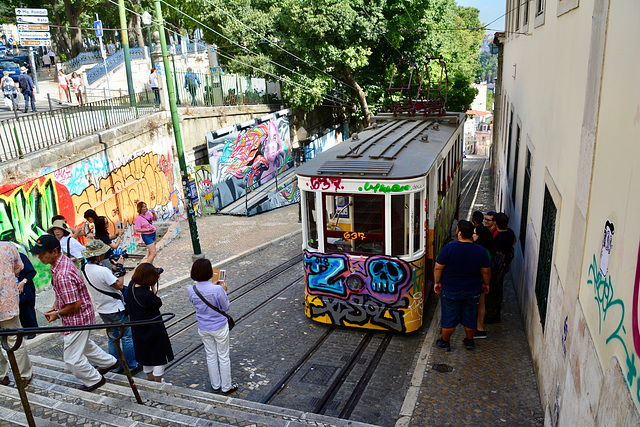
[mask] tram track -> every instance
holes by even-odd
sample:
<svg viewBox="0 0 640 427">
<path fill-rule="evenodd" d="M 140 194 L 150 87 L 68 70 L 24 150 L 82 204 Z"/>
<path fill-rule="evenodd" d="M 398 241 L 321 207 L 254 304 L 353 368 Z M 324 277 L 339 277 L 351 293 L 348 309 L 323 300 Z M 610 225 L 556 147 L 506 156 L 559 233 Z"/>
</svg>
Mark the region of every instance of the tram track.
<svg viewBox="0 0 640 427">
<path fill-rule="evenodd" d="M 460 212 L 469 211 L 471 202 L 471 200 L 468 200 L 473 193 L 479 182 L 485 164 L 487 160 L 485 159 L 480 162 L 476 162 L 475 168 L 472 170 L 467 172 L 463 178 L 463 185 L 466 178 L 468 179 L 461 192 L 460 207 Z"/>
<path fill-rule="evenodd" d="M 302 260 L 302 253 L 240 286 L 229 293 L 230 298 L 230 302 L 233 302 L 271 282 L 271 281 L 299 264 Z M 250 310 L 242 314 L 234 319 L 236 324 L 241 323 L 250 316 L 278 298 L 282 294 L 297 284 L 303 279 L 304 275 L 299 275 L 277 292 L 255 306 Z M 167 365 L 165 372 L 168 372 L 177 367 L 191 356 L 201 350 L 204 346 L 202 342 L 198 342 L 200 343 L 177 352 L 175 359 Z M 171 333 L 168 337 L 173 338 L 188 331 L 193 327 L 197 325 L 197 320 L 193 319 L 188 324 L 184 325 L 179 329 Z M 175 326 L 182 322 L 186 321 L 195 315 L 195 310 L 193 310 L 167 327 Z"/>
</svg>

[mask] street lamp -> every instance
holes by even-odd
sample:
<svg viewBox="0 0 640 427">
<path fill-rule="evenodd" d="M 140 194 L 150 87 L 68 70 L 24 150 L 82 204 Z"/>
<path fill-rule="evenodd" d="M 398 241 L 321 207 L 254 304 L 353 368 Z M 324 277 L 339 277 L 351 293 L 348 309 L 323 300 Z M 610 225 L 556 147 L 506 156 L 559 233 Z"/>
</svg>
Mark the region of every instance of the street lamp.
<svg viewBox="0 0 640 427">
<path fill-rule="evenodd" d="M 152 16 L 149 12 L 145 11 L 142 16 L 142 20 L 148 31 L 149 47 L 149 54 L 151 62 L 151 67 L 154 68 L 154 62 L 152 54 L 152 38 L 151 31 L 150 27 L 152 23 Z"/>
</svg>

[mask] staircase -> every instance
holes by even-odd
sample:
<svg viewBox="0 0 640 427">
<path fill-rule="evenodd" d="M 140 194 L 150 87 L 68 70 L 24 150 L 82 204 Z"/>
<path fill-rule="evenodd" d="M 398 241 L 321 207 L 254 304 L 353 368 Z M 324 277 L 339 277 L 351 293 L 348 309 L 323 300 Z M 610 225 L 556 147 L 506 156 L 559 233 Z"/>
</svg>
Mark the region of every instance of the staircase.
<svg viewBox="0 0 640 427">
<path fill-rule="evenodd" d="M 106 375 L 107 384 L 92 392 L 79 391 L 80 382 L 67 371 L 63 362 L 39 356 L 31 356 L 35 376 L 26 391 L 37 426 L 110 426 L 118 427 L 139 426 L 278 426 L 340 426 L 361 427 L 371 425 L 257 403 L 234 398 L 135 378 L 144 405 L 137 404 L 125 376 L 111 373 Z M 0 386 L 0 425 L 5 426 L 28 426 L 16 386 Z"/>
</svg>

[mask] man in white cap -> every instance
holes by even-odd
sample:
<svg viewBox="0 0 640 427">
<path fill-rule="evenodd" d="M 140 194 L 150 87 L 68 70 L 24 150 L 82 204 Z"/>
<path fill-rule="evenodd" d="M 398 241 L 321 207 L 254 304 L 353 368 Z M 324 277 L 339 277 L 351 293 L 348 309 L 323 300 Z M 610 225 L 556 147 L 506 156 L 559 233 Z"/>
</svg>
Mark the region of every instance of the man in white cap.
<svg viewBox="0 0 640 427">
<path fill-rule="evenodd" d="M 22 93 L 24 97 L 25 102 L 25 106 L 24 113 L 28 112 L 29 99 L 32 108 L 32 112 L 36 112 L 34 90 L 35 90 L 35 86 L 31 77 L 27 73 L 27 68 L 23 66 L 20 70 L 21 72 L 19 79 L 19 86 Z"/>
</svg>

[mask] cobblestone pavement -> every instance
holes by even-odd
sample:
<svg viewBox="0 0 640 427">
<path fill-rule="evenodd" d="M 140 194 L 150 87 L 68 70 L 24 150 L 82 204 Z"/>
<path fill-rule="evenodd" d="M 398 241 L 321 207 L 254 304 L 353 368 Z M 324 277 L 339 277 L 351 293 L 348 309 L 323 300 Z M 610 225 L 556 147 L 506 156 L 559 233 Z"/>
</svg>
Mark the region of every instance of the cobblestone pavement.
<svg viewBox="0 0 640 427">
<path fill-rule="evenodd" d="M 354 410 L 350 419 L 387 426 L 464 425 L 540 425 L 543 415 L 529 351 L 511 282 L 505 280 L 505 303 L 502 323 L 487 326 L 488 340 L 476 340 L 476 350 L 467 352 L 462 345 L 463 332 L 459 329 L 453 336 L 451 353 L 445 353 L 435 346 L 435 340 L 440 334 L 438 297 L 433 293 L 428 299 L 423 327 L 412 334 L 394 336 L 360 403 Z M 297 265 L 281 275 L 271 291 L 283 290 L 273 303 L 240 321 L 231 335 L 232 376 L 241 385 L 236 397 L 259 402 L 274 385 L 273 380 L 279 378 L 328 327 L 311 321 L 304 316 L 301 265 Z M 253 217 L 209 216 L 197 219 L 202 249 L 214 264 L 227 260 L 231 298 L 237 287 L 300 254 L 301 240 L 297 205 Z M 179 237 L 159 252 L 156 264 L 166 269 L 160 291 L 164 302 L 163 311 L 176 313 L 178 317 L 188 314 L 193 308 L 186 297 L 192 250 L 187 222 L 182 222 Z M 184 356 L 184 361 L 166 372 L 167 380 L 182 386 L 210 392 L 206 365 L 196 328 L 182 329 L 188 319 L 168 328 L 177 358 Z M 317 403 L 317 385 L 323 378 L 312 378 L 308 367 L 300 372 L 305 377 L 271 402 L 280 406 L 309 410 Z M 62 355 L 61 337 L 56 336 L 49 341 L 38 339 L 29 341 L 32 353 L 59 359 Z M 474 208 L 486 211 L 492 208 L 488 162 L 483 173 L 480 190 L 473 196 Z M 264 297 L 236 298 L 229 313 L 236 319 L 267 296 L 266 290 Z M 341 328 L 328 344 L 348 354 L 356 336 Z M 318 368 L 332 366 L 326 355 L 311 362 Z M 432 370 L 434 364 L 445 364 L 452 368 L 451 373 Z M 105 333 L 93 333 L 95 341 L 106 348 Z M 468 166 L 477 165 L 480 160 L 470 157 Z M 372 339 L 376 346 L 381 335 Z M 335 415 L 330 407 L 326 415 Z M 265 249 L 254 252 L 262 244 Z M 243 253 L 252 255 L 238 258 Z"/>
</svg>

